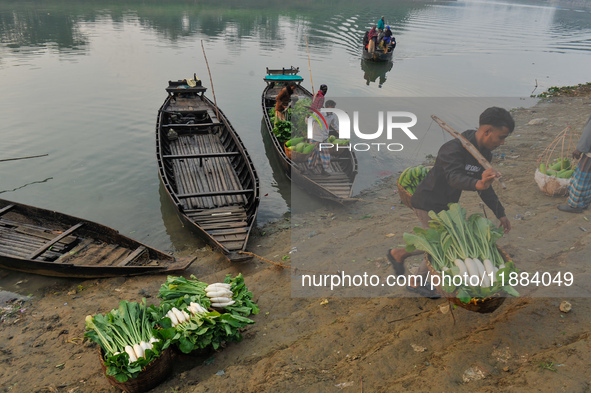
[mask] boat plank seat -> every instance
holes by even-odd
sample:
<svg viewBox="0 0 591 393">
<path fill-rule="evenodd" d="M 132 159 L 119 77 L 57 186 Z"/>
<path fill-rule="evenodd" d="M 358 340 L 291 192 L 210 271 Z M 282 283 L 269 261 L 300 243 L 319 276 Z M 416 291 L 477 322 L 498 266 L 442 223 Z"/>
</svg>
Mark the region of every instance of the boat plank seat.
<svg viewBox="0 0 591 393">
<path fill-rule="evenodd" d="M 117 266 L 125 266 L 142 256 L 142 255 L 146 253 L 147 249 L 143 246 L 140 246 L 135 250 L 126 258 L 124 260 L 117 264 Z"/>
<path fill-rule="evenodd" d="M 69 251 L 61 255 L 58 259 L 53 262 L 55 263 L 67 263 L 71 258 L 75 257 L 79 253 L 86 249 L 88 246 L 92 244 L 94 240 L 90 238 L 86 239 L 78 244 L 73 248 Z"/>
<path fill-rule="evenodd" d="M 201 197 L 229 195 L 244 194 L 254 193 L 254 189 L 245 189 L 241 190 L 228 190 L 220 191 L 206 192 L 187 194 L 179 194 L 176 196 L 180 199 L 197 197 Z"/>
<path fill-rule="evenodd" d="M 234 229 L 228 229 L 210 230 L 206 231 L 209 233 L 216 236 L 220 235 L 232 235 L 243 234 L 248 232 L 248 227 L 244 226 L 246 227 Z"/>
<path fill-rule="evenodd" d="M 6 212 L 13 208 L 15 205 L 13 204 L 11 204 L 1 209 L 0 210 L 0 215 L 2 215 Z"/>
<path fill-rule="evenodd" d="M 218 118 L 215 113 L 212 109 L 207 109 L 207 112 L 213 124 L 220 124 L 220 122 L 218 119 Z"/>
<path fill-rule="evenodd" d="M 44 245 L 28 256 L 28 259 L 34 259 L 43 253 L 56 243 L 70 235 L 72 233 L 83 225 L 83 223 L 78 223 L 50 241 Z"/>
<path fill-rule="evenodd" d="M 209 127 L 219 125 L 219 122 L 216 123 L 212 122 L 208 122 L 204 123 L 200 123 L 182 124 L 166 124 L 161 126 L 164 128 L 171 128 L 178 129 L 183 130 L 181 129 L 187 128 L 192 129 L 201 127 L 201 128 L 205 127 Z"/>
<path fill-rule="evenodd" d="M 55 234 L 48 229 L 44 230 L 40 230 L 40 229 L 23 226 L 18 227 L 14 228 L 14 232 L 22 234 L 31 237 L 35 237 L 47 240 L 51 240 L 55 238 Z M 72 236 L 68 236 L 60 240 L 60 243 L 70 244 L 76 241 L 78 237 Z"/>
<path fill-rule="evenodd" d="M 243 242 L 237 242 L 231 241 L 233 242 L 222 242 L 224 243 L 223 246 L 229 250 L 231 251 L 238 250 L 242 250 L 243 244 L 244 246 Z"/>
<path fill-rule="evenodd" d="M 214 230 L 229 229 L 245 227 L 247 226 L 246 222 L 239 222 L 231 223 L 233 222 L 229 222 L 227 223 L 217 223 L 205 224 L 201 225 L 201 228 L 208 231 L 209 230 Z"/>
<path fill-rule="evenodd" d="M 240 155 L 240 153 L 238 152 L 228 152 L 224 153 L 204 153 L 173 155 L 163 155 L 162 157 L 165 159 L 179 159 L 200 158 L 204 158 L 223 157 L 227 157 Z"/>
</svg>

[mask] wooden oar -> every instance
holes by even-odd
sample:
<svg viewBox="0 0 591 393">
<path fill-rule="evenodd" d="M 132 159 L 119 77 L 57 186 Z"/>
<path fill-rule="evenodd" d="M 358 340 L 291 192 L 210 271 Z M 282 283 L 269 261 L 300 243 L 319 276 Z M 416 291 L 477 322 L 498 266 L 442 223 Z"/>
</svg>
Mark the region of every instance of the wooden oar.
<svg viewBox="0 0 591 393">
<path fill-rule="evenodd" d="M 492 166 L 473 144 L 446 123 L 433 114 L 432 119 L 443 129 L 449 133 L 455 138 L 459 139 L 464 148 L 482 165 L 485 170 L 488 169 L 493 168 Z M 496 178 L 504 189 L 506 189 L 506 185 L 500 178 Z"/>
</svg>

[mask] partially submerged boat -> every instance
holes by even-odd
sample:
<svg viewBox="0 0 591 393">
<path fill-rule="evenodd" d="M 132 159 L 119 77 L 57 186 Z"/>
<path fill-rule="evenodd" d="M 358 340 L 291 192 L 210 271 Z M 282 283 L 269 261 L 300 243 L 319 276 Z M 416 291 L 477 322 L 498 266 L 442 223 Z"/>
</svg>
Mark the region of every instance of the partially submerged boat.
<svg viewBox="0 0 591 393">
<path fill-rule="evenodd" d="M 301 85 L 303 78 L 298 74 L 299 68 L 291 67 L 279 69 L 267 69 L 267 75 L 263 78 L 267 85 L 262 94 L 262 106 L 264 121 L 276 154 L 287 176 L 297 185 L 310 194 L 328 200 L 343 203 L 353 201 L 352 196 L 353 185 L 358 171 L 358 163 L 354 153 L 350 150 L 342 149 L 338 152 L 331 153 L 331 175 L 322 175 L 320 167 L 309 165 L 307 160 L 296 160 L 288 157 L 283 141 L 279 140 L 273 132 L 274 126 L 271 122 L 269 111 L 275 107 L 277 95 L 286 84 L 292 82 L 296 84 L 295 90 L 291 97 L 295 99 L 313 98 L 313 94 Z"/>
<path fill-rule="evenodd" d="M 156 149 L 160 178 L 182 221 L 216 249 L 232 261 L 244 260 L 252 258 L 240 252 L 245 250 L 256 217 L 260 200 L 258 175 L 243 143 L 230 122 L 219 108 L 204 95 L 206 89 L 196 77 L 190 80 L 170 81 L 166 90 L 168 95 L 158 113 L 156 129 Z"/>
<path fill-rule="evenodd" d="M 194 258 L 177 260 L 171 255 L 148 246 L 121 234 L 116 230 L 100 224 L 54 211 L 0 199 L 0 268 L 48 276 L 65 277 L 92 278 L 141 275 L 146 274 L 168 274 L 180 272 L 186 268 L 193 262 Z"/>
</svg>

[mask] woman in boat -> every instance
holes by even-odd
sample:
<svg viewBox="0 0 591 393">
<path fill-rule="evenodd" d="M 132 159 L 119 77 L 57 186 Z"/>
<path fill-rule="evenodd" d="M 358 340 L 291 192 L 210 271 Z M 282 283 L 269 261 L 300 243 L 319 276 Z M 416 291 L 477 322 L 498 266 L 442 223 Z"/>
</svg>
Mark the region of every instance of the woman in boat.
<svg viewBox="0 0 591 393">
<path fill-rule="evenodd" d="M 382 40 L 384 49 L 384 53 L 386 53 L 388 52 L 388 48 L 390 44 L 392 41 L 392 33 L 390 29 L 390 26 L 386 26 L 386 28 L 384 32 L 384 35 Z"/>
<path fill-rule="evenodd" d="M 290 103 L 292 93 L 293 94 L 295 87 L 295 83 L 291 82 L 287 86 L 282 89 L 276 98 L 276 104 L 275 109 L 276 115 L 276 119 L 286 121 L 286 114 L 285 112 Z"/>
<path fill-rule="evenodd" d="M 377 45 L 377 39 L 378 33 L 376 29 L 376 28 L 375 24 L 370 31 L 368 36 L 369 40 L 368 53 L 373 54 Z"/>
</svg>

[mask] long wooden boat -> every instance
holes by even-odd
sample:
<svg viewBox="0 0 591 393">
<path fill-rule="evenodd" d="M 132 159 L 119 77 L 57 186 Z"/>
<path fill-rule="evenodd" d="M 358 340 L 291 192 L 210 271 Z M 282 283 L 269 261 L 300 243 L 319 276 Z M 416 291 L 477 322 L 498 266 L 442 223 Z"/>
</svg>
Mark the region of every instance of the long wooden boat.
<svg viewBox="0 0 591 393">
<path fill-rule="evenodd" d="M 156 128 L 156 149 L 160 178 L 182 221 L 216 249 L 220 251 L 231 261 L 246 260 L 252 258 L 239 252 L 245 250 L 252 229 L 254 225 L 260 199 L 259 180 L 252 161 L 242 141 L 225 115 L 204 94 L 206 89 L 196 77 L 192 80 L 170 81 L 166 89 L 168 96 L 159 110 Z"/>
<path fill-rule="evenodd" d="M 333 173 L 329 176 L 320 174 L 321 168 L 309 165 L 307 161 L 297 162 L 287 156 L 284 145 L 273 133 L 274 126 L 268 111 L 276 106 L 276 96 L 287 83 L 294 82 L 296 87 L 291 99 L 298 98 L 298 99 L 313 98 L 313 94 L 301 85 L 303 78 L 298 74 L 299 68 L 291 67 L 279 69 L 267 69 L 267 75 L 263 78 L 267 84 L 262 94 L 262 107 L 265 124 L 273 144 L 275 152 L 287 176 L 297 185 L 309 193 L 318 197 L 340 203 L 350 202 L 355 178 L 358 172 L 358 163 L 354 152 L 345 149 L 339 153 L 331 156 L 331 169 Z"/>
<path fill-rule="evenodd" d="M 361 50 L 362 48 L 362 59 L 369 61 L 376 62 L 391 62 L 393 57 L 394 50 L 396 46 L 396 41 L 393 35 L 392 37 L 392 42 L 389 44 L 386 52 L 377 48 L 373 53 L 369 53 L 366 47 L 362 45 Z"/>
<path fill-rule="evenodd" d="M 122 235 L 116 230 L 100 224 L 57 212 L 0 199 L 0 268 L 48 276 L 90 278 L 125 276 L 148 274 L 168 274 L 182 271 L 192 263 L 194 259 L 177 260 L 170 255 Z"/>
</svg>

